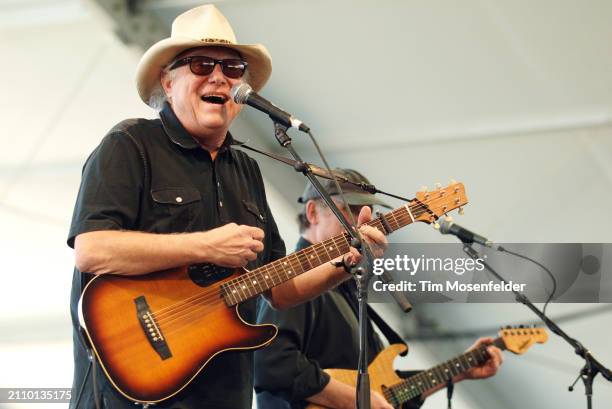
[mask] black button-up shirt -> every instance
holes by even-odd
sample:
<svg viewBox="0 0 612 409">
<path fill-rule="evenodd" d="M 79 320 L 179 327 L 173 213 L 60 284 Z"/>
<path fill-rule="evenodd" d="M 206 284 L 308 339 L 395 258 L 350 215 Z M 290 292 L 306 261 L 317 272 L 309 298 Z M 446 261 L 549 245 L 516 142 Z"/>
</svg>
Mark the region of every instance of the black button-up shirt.
<svg viewBox="0 0 612 409">
<path fill-rule="evenodd" d="M 284 256 L 285 248 L 267 203 L 261 174 L 257 162 L 241 151 L 233 148 L 234 141 L 229 133 L 215 160 L 186 131 L 167 103 L 156 120 L 134 119 L 121 122 L 108 133 L 86 162 L 68 239 L 69 246 L 73 247 L 75 237 L 81 233 L 103 230 L 131 230 L 164 234 L 170 233 L 204 231 L 232 222 L 259 227 L 265 231 L 264 251 L 247 267 L 252 269 Z M 253 377 L 253 352 L 226 352 L 214 358 L 189 386 L 173 398 L 156 405 L 156 408 L 251 408 Z M 74 333 L 75 371 L 73 400 L 84 380 L 88 363 L 82 335 L 78 325 L 77 304 L 82 290 L 92 275 L 74 270 L 71 300 L 71 310 Z M 98 387 L 105 408 L 131 408 L 135 407 L 115 390 L 101 371 L 97 371 Z M 93 408 L 92 379 L 89 375 L 85 385 L 79 408 Z M 248 321 L 255 321 L 255 299 L 240 305 L 241 316 Z"/>
</svg>

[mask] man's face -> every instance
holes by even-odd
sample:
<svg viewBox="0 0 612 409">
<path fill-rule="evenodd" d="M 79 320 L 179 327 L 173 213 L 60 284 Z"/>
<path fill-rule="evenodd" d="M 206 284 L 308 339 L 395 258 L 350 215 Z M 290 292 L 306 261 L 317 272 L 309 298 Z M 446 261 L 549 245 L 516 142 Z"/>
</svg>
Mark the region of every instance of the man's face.
<svg viewBox="0 0 612 409">
<path fill-rule="evenodd" d="M 241 109 L 241 105 L 234 102 L 229 94 L 233 85 L 241 82 L 241 78 L 235 79 L 226 77 L 223 73 L 220 65 L 216 64 L 212 73 L 203 77 L 192 73 L 188 63 L 162 75 L 162 84 L 175 114 L 188 132 L 205 144 L 207 137 L 224 135 L 230 125 Z M 205 56 L 218 60 L 229 59 L 241 59 L 240 55 L 234 50 L 221 47 L 203 47 L 189 52 L 180 57 Z"/>
<path fill-rule="evenodd" d="M 315 234 L 316 240 L 318 242 L 323 241 L 340 234 L 344 232 L 344 229 L 329 207 L 321 200 L 316 200 L 316 220 L 311 223 L 311 228 Z M 352 213 L 356 223 L 362 206 L 345 206 L 340 199 L 341 198 L 331 197 L 350 223 L 349 212 Z"/>
</svg>

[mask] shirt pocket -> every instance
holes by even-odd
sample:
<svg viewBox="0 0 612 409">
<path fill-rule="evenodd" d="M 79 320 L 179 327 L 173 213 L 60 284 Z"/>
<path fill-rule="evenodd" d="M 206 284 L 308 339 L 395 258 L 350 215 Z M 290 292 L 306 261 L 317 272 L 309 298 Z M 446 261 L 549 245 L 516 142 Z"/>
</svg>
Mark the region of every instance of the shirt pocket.
<svg viewBox="0 0 612 409">
<path fill-rule="evenodd" d="M 202 211 L 201 196 L 199 191 L 195 188 L 181 187 L 169 187 L 163 188 L 152 189 L 151 194 L 155 208 L 155 214 L 158 223 L 162 223 L 171 232 L 184 232 L 197 230 L 201 223 Z"/>
<path fill-rule="evenodd" d="M 241 200 L 246 211 L 249 216 L 249 219 L 254 220 L 254 224 L 248 223 L 253 226 L 260 227 L 265 226 L 266 222 L 267 222 L 267 218 L 264 212 L 253 202 L 245 200 Z"/>
</svg>

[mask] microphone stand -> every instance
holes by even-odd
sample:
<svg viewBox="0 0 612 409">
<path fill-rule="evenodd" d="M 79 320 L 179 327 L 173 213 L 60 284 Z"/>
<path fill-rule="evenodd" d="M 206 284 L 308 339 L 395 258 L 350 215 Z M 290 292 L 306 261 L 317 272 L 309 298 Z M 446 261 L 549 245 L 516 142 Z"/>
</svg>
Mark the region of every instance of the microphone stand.
<svg viewBox="0 0 612 409">
<path fill-rule="evenodd" d="M 517 301 L 523 304 L 533 311 L 546 325 L 551 331 L 561 337 L 574 348 L 575 353 L 585 360 L 585 365 L 574 382 L 568 389 L 571 391 L 580 377 L 585 385 L 585 394 L 587 398 L 587 409 L 592 409 L 593 380 L 597 374 L 601 372 L 605 379 L 612 382 L 612 372 L 602 364 L 596 360 L 589 350 L 588 350 L 577 340 L 572 338 L 559 327 L 554 321 L 549 318 L 531 302 L 526 295 L 518 291 L 512 290 L 515 295 Z M 464 239 L 460 239 L 464 244 L 463 249 L 466 254 L 475 260 L 479 259 L 488 271 L 490 271 L 499 281 L 507 281 L 499 274 L 498 274 L 472 246 L 472 242 Z"/>
<path fill-rule="evenodd" d="M 295 170 L 303 173 L 303 169 L 307 167 L 307 172 L 311 173 L 315 176 L 330 180 L 334 180 L 334 176 L 342 183 L 350 184 L 357 187 L 366 192 L 373 194 L 379 193 L 391 197 L 407 202 L 413 201 L 415 199 L 409 199 L 404 197 L 380 190 L 374 185 L 361 182 L 355 182 L 341 175 L 332 174 L 326 170 L 306 162 L 302 162 L 264 151 L 254 148 L 243 143 L 237 143 L 238 146 L 258 153 L 290 166 Z M 412 310 L 412 305 L 404 292 L 392 292 L 392 296 L 405 314 Z M 393 283 L 394 279 L 389 272 L 385 270 L 377 279 L 386 284 Z M 383 216 L 378 213 L 377 216 Z M 380 218 L 382 219 L 384 224 L 384 218 Z"/>
<path fill-rule="evenodd" d="M 329 195 L 293 147 L 291 139 L 286 132 L 288 127 L 278 122 L 273 117 L 274 127 L 274 134 L 280 145 L 286 149 L 297 161 L 294 166 L 295 170 L 305 175 L 319 193 L 321 197 L 329 207 L 346 231 L 350 238 L 350 245 L 358 250 L 363 256 L 361 262 L 356 266 L 350 266 L 350 273 L 356 281 L 358 292 L 359 343 L 360 351 L 358 365 L 357 392 L 357 409 L 370 409 L 370 384 L 368 371 L 367 348 L 367 310 L 368 284 L 372 277 L 372 270 L 374 257 L 370 247 L 355 227 L 351 226 Z"/>
</svg>

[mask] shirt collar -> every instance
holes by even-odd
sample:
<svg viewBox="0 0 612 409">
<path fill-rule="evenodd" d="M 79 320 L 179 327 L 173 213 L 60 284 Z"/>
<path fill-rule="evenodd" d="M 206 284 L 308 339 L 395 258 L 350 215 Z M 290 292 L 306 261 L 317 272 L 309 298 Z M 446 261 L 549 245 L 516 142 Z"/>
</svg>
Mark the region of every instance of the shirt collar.
<svg viewBox="0 0 612 409">
<path fill-rule="evenodd" d="M 307 240 L 304 236 L 300 236 L 300 237 L 296 245 L 296 251 L 298 251 L 311 246 L 312 244 L 311 242 Z"/>
<path fill-rule="evenodd" d="M 179 120 L 168 102 L 166 101 L 160 113 L 160 118 L 165 131 L 172 142 L 186 149 L 192 149 L 201 148 L 200 144 L 186 130 Z M 239 142 L 236 142 L 230 133 L 228 132 L 222 145 L 220 151 L 224 151 L 232 145 L 239 144 Z"/>
</svg>

